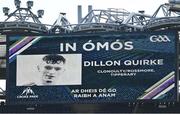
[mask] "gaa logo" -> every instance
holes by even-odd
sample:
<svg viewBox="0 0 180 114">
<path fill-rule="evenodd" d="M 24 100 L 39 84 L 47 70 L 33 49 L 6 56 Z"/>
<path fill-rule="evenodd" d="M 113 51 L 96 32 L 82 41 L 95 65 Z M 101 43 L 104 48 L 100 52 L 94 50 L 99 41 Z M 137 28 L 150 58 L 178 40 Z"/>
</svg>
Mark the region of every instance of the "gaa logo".
<svg viewBox="0 0 180 114">
<path fill-rule="evenodd" d="M 154 35 L 150 36 L 150 41 L 153 42 L 161 43 L 162 42 L 171 42 L 169 38 L 168 39 L 167 35 Z"/>
</svg>

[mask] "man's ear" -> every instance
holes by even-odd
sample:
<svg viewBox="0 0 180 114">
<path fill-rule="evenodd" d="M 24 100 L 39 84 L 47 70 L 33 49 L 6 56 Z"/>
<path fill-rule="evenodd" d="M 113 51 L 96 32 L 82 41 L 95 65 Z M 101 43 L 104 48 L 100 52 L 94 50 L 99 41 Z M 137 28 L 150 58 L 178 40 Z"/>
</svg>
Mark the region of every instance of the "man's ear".
<svg viewBox="0 0 180 114">
<path fill-rule="evenodd" d="M 37 69 L 40 73 L 41 70 L 39 65 L 37 65 Z"/>
</svg>

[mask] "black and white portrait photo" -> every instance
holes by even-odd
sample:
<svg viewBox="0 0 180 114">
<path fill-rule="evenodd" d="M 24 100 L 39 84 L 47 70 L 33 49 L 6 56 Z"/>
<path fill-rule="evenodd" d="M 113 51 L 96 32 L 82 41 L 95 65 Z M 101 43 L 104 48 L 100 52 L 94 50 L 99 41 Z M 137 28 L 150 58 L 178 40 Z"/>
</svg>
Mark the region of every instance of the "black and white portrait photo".
<svg viewBox="0 0 180 114">
<path fill-rule="evenodd" d="M 18 55 L 17 58 L 17 65 L 16 70 L 17 68 L 16 77 L 16 85 L 19 86 L 31 86 L 35 85 L 40 86 L 62 85 L 81 85 L 82 77 L 82 55 L 80 54 L 47 54 L 45 55 Z"/>
</svg>

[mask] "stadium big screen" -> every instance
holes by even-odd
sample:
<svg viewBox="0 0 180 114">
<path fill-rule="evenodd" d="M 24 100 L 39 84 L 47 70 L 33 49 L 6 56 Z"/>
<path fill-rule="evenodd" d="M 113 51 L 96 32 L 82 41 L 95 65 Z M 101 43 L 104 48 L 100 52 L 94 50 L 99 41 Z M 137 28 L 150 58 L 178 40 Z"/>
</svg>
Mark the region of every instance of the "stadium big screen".
<svg viewBox="0 0 180 114">
<path fill-rule="evenodd" d="M 8 48 L 9 52 L 8 63 L 7 97 L 7 104 L 44 104 L 67 103 L 93 103 L 97 104 L 106 103 L 120 103 L 124 102 L 153 101 L 173 102 L 178 100 L 177 80 L 177 33 L 174 31 L 161 31 L 159 32 L 153 32 L 115 33 L 106 33 L 82 34 L 54 35 L 30 36 L 8 36 L 8 42 L 9 40 Z"/>
</svg>

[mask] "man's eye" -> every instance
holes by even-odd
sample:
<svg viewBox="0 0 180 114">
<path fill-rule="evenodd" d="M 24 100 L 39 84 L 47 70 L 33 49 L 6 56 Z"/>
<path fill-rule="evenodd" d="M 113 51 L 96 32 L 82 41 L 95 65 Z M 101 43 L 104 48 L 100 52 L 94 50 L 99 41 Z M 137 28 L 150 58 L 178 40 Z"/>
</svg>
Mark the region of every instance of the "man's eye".
<svg viewBox="0 0 180 114">
<path fill-rule="evenodd" d="M 62 69 L 60 67 L 57 67 L 53 68 L 57 71 Z"/>
<path fill-rule="evenodd" d="M 45 69 L 50 70 L 53 68 L 50 66 L 45 66 Z"/>
</svg>

